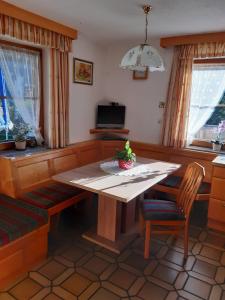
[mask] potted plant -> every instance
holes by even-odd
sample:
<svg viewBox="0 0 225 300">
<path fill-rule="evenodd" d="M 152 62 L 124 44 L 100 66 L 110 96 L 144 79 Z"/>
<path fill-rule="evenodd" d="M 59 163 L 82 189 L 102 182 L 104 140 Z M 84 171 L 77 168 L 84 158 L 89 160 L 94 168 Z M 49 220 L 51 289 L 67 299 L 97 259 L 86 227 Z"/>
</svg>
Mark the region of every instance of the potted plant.
<svg viewBox="0 0 225 300">
<path fill-rule="evenodd" d="M 225 131 L 225 120 L 222 120 L 219 124 L 217 128 L 217 135 L 214 141 L 213 139 L 211 142 L 213 146 L 213 150 L 216 151 L 220 151 L 222 146 L 225 143 L 222 140 L 222 133 L 224 133 Z"/>
<path fill-rule="evenodd" d="M 30 129 L 28 125 L 28 124 L 20 122 L 15 124 L 14 124 L 13 128 L 12 133 L 15 143 L 15 148 L 18 150 L 25 150 L 26 148 L 26 142 L 27 134 L 29 133 Z"/>
<path fill-rule="evenodd" d="M 128 141 L 126 141 L 124 148 L 122 151 L 117 151 L 115 159 L 116 158 L 118 161 L 119 168 L 127 170 L 133 167 L 134 162 L 136 161 L 136 157 L 135 153 L 133 153 L 131 148 L 130 146 L 130 142 Z"/>
</svg>

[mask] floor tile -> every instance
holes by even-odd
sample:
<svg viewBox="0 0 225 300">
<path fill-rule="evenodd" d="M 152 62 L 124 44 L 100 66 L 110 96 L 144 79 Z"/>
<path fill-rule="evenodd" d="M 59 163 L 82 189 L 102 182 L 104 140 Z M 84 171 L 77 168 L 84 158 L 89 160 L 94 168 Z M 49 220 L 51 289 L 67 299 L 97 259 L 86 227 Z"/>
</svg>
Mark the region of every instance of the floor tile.
<svg viewBox="0 0 225 300">
<path fill-rule="evenodd" d="M 149 261 L 144 259 L 143 255 L 139 255 L 135 253 L 131 253 L 125 261 L 125 263 L 139 270 L 143 271 L 147 265 L 148 265 Z"/>
<path fill-rule="evenodd" d="M 15 300 L 15 298 L 11 296 L 6 292 L 2 292 L 2 294 L 0 291 L 0 300 Z"/>
<path fill-rule="evenodd" d="M 61 288 L 62 287 L 77 296 L 79 296 L 91 283 L 91 281 L 84 277 L 76 273 L 75 273 L 71 276 L 65 281 L 61 284 Z"/>
<path fill-rule="evenodd" d="M 213 232 L 209 232 L 207 236 L 207 237 L 204 242 L 208 243 L 212 245 L 214 245 L 221 248 L 224 248 L 225 251 L 225 237 L 224 237 L 219 234 Z"/>
<path fill-rule="evenodd" d="M 67 267 L 63 265 L 54 260 L 51 261 L 45 265 L 40 269 L 39 270 L 40 273 L 48 278 L 48 279 L 53 280 L 64 272 L 66 268 Z"/>
<path fill-rule="evenodd" d="M 0 293 L 0 300 L 28 300 L 32 299 L 39 300 L 57 300 L 61 299 L 68 300 L 115 300 L 120 299 L 129 300 L 175 300 L 177 292 L 179 300 L 197 300 L 201 299 L 214 300 L 225 300 L 225 249 L 223 250 L 225 235 L 205 228 L 196 227 L 191 228 L 190 250 L 192 254 L 188 258 L 187 262 L 183 267 L 183 245 L 182 237 L 178 238 L 176 243 L 172 243 L 172 238 L 153 236 L 151 247 L 151 258 L 146 261 L 143 257 L 143 238 L 137 238 L 130 247 L 118 255 L 86 241 L 81 238 L 84 229 L 79 223 L 72 226 L 70 222 L 68 226 L 60 228 L 60 243 L 51 244 L 50 258 L 18 280 L 6 287 L 4 293 Z M 72 213 L 72 221 L 77 220 Z"/>
<path fill-rule="evenodd" d="M 30 299 L 41 290 L 42 287 L 30 278 L 27 278 L 21 282 L 13 288 L 10 291 L 10 292 L 16 299 L 21 300 L 28 300 Z"/>
<path fill-rule="evenodd" d="M 225 300 L 225 290 L 222 295 L 222 296 L 221 300 Z"/>
<path fill-rule="evenodd" d="M 49 294 L 46 298 L 45 296 L 44 300 L 61 300 L 61 298 L 60 298 L 56 295 L 53 293 Z"/>
<path fill-rule="evenodd" d="M 204 246 L 201 251 L 200 254 L 200 255 L 204 256 L 213 260 L 219 261 L 222 255 L 222 252 L 216 249 L 206 246 Z"/>
<path fill-rule="evenodd" d="M 120 298 L 120 297 L 107 290 L 103 288 L 101 288 L 88 300 L 119 300 Z"/>
<path fill-rule="evenodd" d="M 145 300 L 164 300 L 166 296 L 168 293 L 168 291 L 152 283 L 149 283 L 149 282 L 145 284 L 141 290 L 138 295 Z"/>
<path fill-rule="evenodd" d="M 80 259 L 80 258 L 86 254 L 87 254 L 87 251 L 84 250 L 78 247 L 72 246 L 74 247 L 71 247 L 61 254 L 61 255 L 67 259 L 72 261 L 75 262 Z"/>
<path fill-rule="evenodd" d="M 166 282 L 170 284 L 173 284 L 176 279 L 177 275 L 178 275 L 178 271 L 172 269 L 168 267 L 161 265 L 159 265 L 153 273 L 152 275 L 157 278 Z"/>
<path fill-rule="evenodd" d="M 104 260 L 99 258 L 100 257 L 92 257 L 84 266 L 85 268 L 91 272 L 92 272 L 97 275 L 100 275 L 106 268 L 109 264 L 109 263 Z"/>
<path fill-rule="evenodd" d="M 178 265 L 182 266 L 184 261 L 184 257 L 183 253 L 178 252 L 174 250 L 169 250 L 166 255 L 164 259 L 168 260 L 169 261 Z"/>
<path fill-rule="evenodd" d="M 198 279 L 191 277 L 189 277 L 184 287 L 184 291 L 185 290 L 190 293 L 195 295 L 204 299 L 208 299 L 209 293 L 210 295 L 211 286 L 208 284 Z"/>
<path fill-rule="evenodd" d="M 206 276 L 211 277 L 209 278 L 214 278 L 215 275 L 217 270 L 216 266 L 213 265 L 206 262 L 202 261 L 198 259 L 197 259 L 194 265 L 193 270 L 194 271 Z"/>
<path fill-rule="evenodd" d="M 129 289 L 129 288 L 136 278 L 134 275 L 122 269 L 117 269 L 112 275 L 109 279 L 112 283 L 120 287 L 125 289 Z"/>
</svg>

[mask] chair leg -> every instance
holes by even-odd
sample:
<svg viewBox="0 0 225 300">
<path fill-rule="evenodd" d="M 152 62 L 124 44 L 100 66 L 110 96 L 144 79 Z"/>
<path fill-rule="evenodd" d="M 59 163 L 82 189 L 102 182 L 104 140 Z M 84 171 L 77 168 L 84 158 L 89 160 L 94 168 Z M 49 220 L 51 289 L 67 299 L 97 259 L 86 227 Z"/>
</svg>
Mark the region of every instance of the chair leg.
<svg viewBox="0 0 225 300">
<path fill-rule="evenodd" d="M 189 233 L 189 222 L 187 222 L 185 223 L 184 232 L 184 258 L 187 259 L 188 255 L 188 249 Z"/>
<path fill-rule="evenodd" d="M 140 210 L 139 212 L 139 224 L 140 236 L 142 236 L 144 232 L 145 225 L 145 221 L 143 216 Z"/>
<path fill-rule="evenodd" d="M 149 258 L 150 254 L 150 247 L 151 231 L 151 222 L 149 221 L 144 222 L 146 223 L 145 241 L 144 250 L 144 258 L 147 259 Z"/>
</svg>

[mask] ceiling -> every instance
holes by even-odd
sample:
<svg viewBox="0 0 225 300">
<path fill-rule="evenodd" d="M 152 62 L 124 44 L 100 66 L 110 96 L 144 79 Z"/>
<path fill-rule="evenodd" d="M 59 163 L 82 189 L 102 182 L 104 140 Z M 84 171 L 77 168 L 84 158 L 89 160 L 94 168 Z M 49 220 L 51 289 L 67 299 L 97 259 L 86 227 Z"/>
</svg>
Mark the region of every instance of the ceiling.
<svg viewBox="0 0 225 300">
<path fill-rule="evenodd" d="M 64 24 L 75 28 L 87 37 L 104 45 L 112 42 L 124 40 L 140 40 L 144 39 L 144 17 L 141 5 L 145 3 L 150 3 L 153 7 L 150 18 L 150 24 L 149 29 L 151 38 L 186 34 L 201 33 L 219 31 L 225 31 L 225 0 L 124 0 L 35 0 L 6 0 L 10 3 Z"/>
</svg>

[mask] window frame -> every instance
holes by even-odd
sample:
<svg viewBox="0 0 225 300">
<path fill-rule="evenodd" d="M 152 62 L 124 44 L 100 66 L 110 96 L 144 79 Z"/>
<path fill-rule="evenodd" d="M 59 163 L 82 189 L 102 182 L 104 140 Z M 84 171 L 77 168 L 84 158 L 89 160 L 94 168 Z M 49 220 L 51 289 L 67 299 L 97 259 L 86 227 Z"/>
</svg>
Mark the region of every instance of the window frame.
<svg viewBox="0 0 225 300">
<path fill-rule="evenodd" d="M 225 65 L 225 58 L 210 58 L 208 59 L 194 59 L 193 64 L 204 64 L 221 64 Z M 190 145 L 186 145 L 186 148 L 191 148 L 192 146 L 196 147 L 207 148 L 212 148 L 212 146 L 211 142 L 204 140 L 198 139 L 194 139 Z M 219 104 L 221 105 L 217 105 L 217 107 L 224 107 L 225 109 L 225 104 L 223 105 Z M 225 150 L 225 145 L 223 145 L 222 148 L 222 150 Z"/>
<path fill-rule="evenodd" d="M 12 46 L 13 47 L 29 50 L 39 53 L 40 57 L 39 71 L 40 77 L 39 75 L 40 97 L 40 115 L 39 124 L 41 129 L 40 131 L 43 136 L 44 134 L 44 103 L 43 94 L 44 96 L 43 87 L 43 53 L 42 48 L 35 47 L 25 44 L 21 44 L 6 40 L 2 39 L 0 39 L 0 45 Z M 14 141 L 7 141 L 3 142 L 0 142 L 0 150 L 6 150 L 14 148 Z"/>
</svg>

